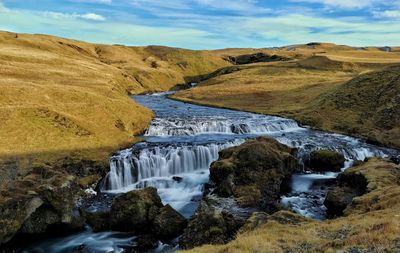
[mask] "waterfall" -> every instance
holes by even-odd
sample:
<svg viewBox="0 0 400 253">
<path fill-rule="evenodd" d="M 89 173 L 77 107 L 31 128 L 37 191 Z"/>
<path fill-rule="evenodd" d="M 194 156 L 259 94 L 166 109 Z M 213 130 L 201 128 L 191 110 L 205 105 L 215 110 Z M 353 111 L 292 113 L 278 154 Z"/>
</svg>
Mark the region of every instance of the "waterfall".
<svg viewBox="0 0 400 253">
<path fill-rule="evenodd" d="M 179 146 L 174 146 L 148 147 L 140 150 L 130 149 L 122 151 L 116 156 L 111 157 L 110 162 L 110 171 L 106 177 L 106 181 L 102 190 L 109 191 L 124 191 L 128 189 L 150 186 L 149 179 L 154 179 L 163 183 L 162 178 L 208 169 L 212 162 L 218 159 L 218 152 L 226 148 L 236 146 L 242 144 L 245 140 L 235 140 L 235 141 L 224 143 L 213 143 L 205 145 L 192 145 L 186 144 Z M 146 184 L 144 180 L 148 180 Z"/>
<path fill-rule="evenodd" d="M 189 118 L 185 119 L 179 118 L 158 118 L 154 120 L 148 130 L 146 131 L 145 136 L 171 136 L 194 135 L 207 133 L 210 134 L 214 133 L 231 134 L 263 134 L 293 130 L 299 130 L 300 128 L 295 120 L 283 119 L 276 117 L 258 115 L 244 119 L 229 119 L 224 117 L 206 118 Z"/>
</svg>

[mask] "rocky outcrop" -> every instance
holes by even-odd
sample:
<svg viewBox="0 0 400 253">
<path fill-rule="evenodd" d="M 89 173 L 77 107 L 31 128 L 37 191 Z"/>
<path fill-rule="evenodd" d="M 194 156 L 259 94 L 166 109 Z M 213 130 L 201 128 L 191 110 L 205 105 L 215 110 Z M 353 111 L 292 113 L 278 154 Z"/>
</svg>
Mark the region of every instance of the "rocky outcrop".
<svg viewBox="0 0 400 253">
<path fill-rule="evenodd" d="M 316 150 L 312 152 L 311 152 L 308 160 L 306 163 L 307 167 L 308 167 L 314 171 L 318 172 L 333 171 L 340 171 L 340 169 L 344 167 L 344 165 L 345 159 L 343 155 L 335 151 L 329 150 Z"/>
<path fill-rule="evenodd" d="M 277 201 L 280 197 L 281 193 L 281 189 L 285 181 L 290 179 L 292 173 L 297 167 L 296 150 L 282 144 L 271 138 L 264 137 L 260 137 L 255 140 L 250 140 L 238 147 L 231 148 L 220 152 L 220 159 L 212 164 L 210 170 L 210 178 L 215 186 L 214 192 L 221 197 L 234 197 L 240 206 L 245 207 L 259 207 L 268 212 L 272 212 L 277 210 Z"/>
<path fill-rule="evenodd" d="M 160 197 L 159 197 L 155 188 L 146 188 L 142 190 L 132 191 L 121 195 L 115 198 L 112 205 L 110 216 L 110 224 L 112 229 L 118 231 L 126 231 L 143 233 L 148 231 L 150 228 L 149 226 L 160 211 L 163 206 Z"/>
<path fill-rule="evenodd" d="M 327 213 L 329 217 L 334 217 L 338 216 L 343 215 L 343 211 L 352 203 L 354 197 L 359 196 L 365 193 L 367 188 L 368 183 L 366 177 L 362 174 L 355 170 L 347 170 L 339 175 L 337 179 L 337 184 L 329 191 L 325 200 L 324 204 L 327 208 Z"/>
<path fill-rule="evenodd" d="M 268 62 L 281 61 L 285 61 L 289 60 L 289 58 L 273 54 L 274 55 L 270 55 L 260 52 L 259 53 L 234 56 L 229 56 L 225 58 L 228 61 L 236 65 L 247 64 L 261 62 Z"/>
<path fill-rule="evenodd" d="M 159 213 L 154 219 L 152 223 L 151 230 L 154 235 L 158 238 L 162 240 L 169 240 L 174 238 L 180 234 L 185 228 L 187 224 L 187 220 L 179 213 L 175 210 L 169 205 L 167 205 L 161 208 Z"/>
<path fill-rule="evenodd" d="M 213 163 L 210 168 L 211 194 L 204 197 L 194 216 L 190 221 L 179 242 L 183 248 L 192 248 L 204 244 L 221 244 L 226 243 L 234 238 L 237 232 L 245 223 L 247 218 L 255 211 L 262 210 L 271 213 L 279 209 L 278 204 L 282 189 L 286 181 L 290 179 L 292 174 L 297 167 L 296 150 L 281 144 L 272 138 L 261 137 L 248 141 L 241 145 L 221 151 L 219 160 Z"/>
<path fill-rule="evenodd" d="M 187 249 L 206 244 L 223 244 L 233 239 L 237 231 L 244 224 L 244 220 L 239 219 L 233 215 L 214 206 L 206 201 L 202 201 L 199 206 L 193 218 L 191 219 L 180 240 L 181 247 Z"/>
<path fill-rule="evenodd" d="M 24 197 L 19 196 L 15 198 L 11 198 L 1 201 L 0 206 L 0 244 L 5 243 L 17 235 L 16 240 L 33 235 L 37 235 L 49 233 L 66 233 L 82 229 L 84 225 L 83 220 L 74 212 L 76 195 L 79 189 L 73 176 L 62 176 L 60 175 L 52 185 L 42 186 L 36 191 L 31 191 Z"/>
<path fill-rule="evenodd" d="M 169 205 L 163 205 L 159 196 L 155 188 L 150 187 L 144 189 L 131 191 L 116 197 L 113 201 L 110 211 L 93 212 L 89 212 L 85 210 L 81 210 L 88 224 L 96 231 L 103 231 L 111 229 L 117 231 L 132 232 L 142 236 L 142 240 L 146 240 L 152 237 L 163 241 L 167 241 L 173 239 L 182 233 L 187 224 L 187 220 Z"/>
</svg>

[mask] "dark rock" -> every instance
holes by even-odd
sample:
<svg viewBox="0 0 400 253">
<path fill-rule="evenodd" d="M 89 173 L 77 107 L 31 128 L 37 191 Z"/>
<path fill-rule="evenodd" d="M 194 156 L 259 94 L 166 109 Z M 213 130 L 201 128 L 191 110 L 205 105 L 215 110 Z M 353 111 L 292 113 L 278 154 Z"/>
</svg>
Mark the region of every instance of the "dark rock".
<svg viewBox="0 0 400 253">
<path fill-rule="evenodd" d="M 84 177 L 96 175 L 102 175 L 104 174 L 106 170 L 106 166 L 100 162 L 96 161 L 77 158 L 75 158 L 71 156 L 66 156 L 62 162 L 61 167 L 63 170 L 68 172 L 69 174 L 81 177 Z"/>
<path fill-rule="evenodd" d="M 394 157 L 396 156 L 392 156 L 391 158 L 390 156 L 390 160 L 394 163 L 398 165 L 400 164 L 400 156 Z"/>
<path fill-rule="evenodd" d="M 206 201 L 202 201 L 199 206 L 196 213 L 192 219 L 191 219 L 180 240 L 180 244 L 182 248 L 188 249 L 205 244 L 223 244 L 233 239 L 239 228 L 243 225 L 244 221 L 236 218 L 232 215 L 210 205 Z"/>
<path fill-rule="evenodd" d="M 343 215 L 344 210 L 351 204 L 354 197 L 363 195 L 366 191 L 368 182 L 364 175 L 350 169 L 349 169 L 339 175 L 337 179 L 337 184 L 329 191 L 325 200 L 324 204 L 327 208 L 327 213 L 329 217 L 334 217 Z"/>
<path fill-rule="evenodd" d="M 286 191 L 287 182 L 289 181 L 292 174 L 297 167 L 296 150 L 281 144 L 272 138 L 260 137 L 255 140 L 251 140 L 239 146 L 224 150 L 220 152 L 220 159 L 212 164 L 210 170 L 210 179 L 215 185 L 215 193 L 222 197 L 228 197 L 233 196 L 242 207 L 259 207 L 268 212 L 272 212 L 277 210 L 277 201 L 280 197 L 282 191 Z"/>
<path fill-rule="evenodd" d="M 327 212 L 328 216 L 333 217 L 343 215 L 343 211 L 345 210 L 347 206 L 351 204 L 353 198 L 357 196 L 359 196 L 358 195 L 355 189 L 350 187 L 333 187 L 328 193 L 326 198 L 324 202 L 324 204 L 327 208 Z"/>
<path fill-rule="evenodd" d="M 308 162 L 306 165 L 313 170 L 318 172 L 333 171 L 340 171 L 340 169 L 344 167 L 344 165 L 345 159 L 343 155 L 335 151 L 329 150 L 316 150 L 312 152 L 311 153 Z"/>
<path fill-rule="evenodd" d="M 134 232 L 142 234 L 150 231 L 152 222 L 159 212 L 163 205 L 159 196 L 157 193 L 157 189 L 150 187 L 140 190 L 132 191 L 121 195 L 115 198 L 112 205 L 110 217 L 110 224 L 112 229 L 119 231 L 125 231 Z"/>
<path fill-rule="evenodd" d="M 107 211 L 91 212 L 82 211 L 82 212 L 87 224 L 92 228 L 94 232 L 97 232 L 110 230 L 110 212 Z"/>
<path fill-rule="evenodd" d="M 21 229 L 20 228 L 20 233 L 29 234 L 37 234 L 46 232 L 47 229 L 49 225 L 51 225 L 56 224 L 60 222 L 60 218 L 59 215 L 56 210 L 50 206 L 46 205 L 43 205 L 38 208 L 35 211 L 24 223 Z"/>
<path fill-rule="evenodd" d="M 229 56 L 225 59 L 227 60 L 234 64 L 240 65 L 241 64 L 247 64 L 261 62 L 265 62 L 282 61 L 286 61 L 290 59 L 288 58 L 277 55 L 270 55 L 263 53 L 259 52 L 259 53 L 234 56 Z"/>
<path fill-rule="evenodd" d="M 158 238 L 164 240 L 169 240 L 174 238 L 181 234 L 185 228 L 187 224 L 187 220 L 179 213 L 170 206 L 171 205 L 167 205 L 161 208 L 159 214 L 155 218 L 152 225 L 151 229 L 154 235 Z"/>
<path fill-rule="evenodd" d="M 311 42 L 306 44 L 308 46 L 318 46 L 322 44 L 318 42 Z"/>
<path fill-rule="evenodd" d="M 178 176 L 173 176 L 172 179 L 177 182 L 179 183 L 182 182 L 183 178 Z"/>
<path fill-rule="evenodd" d="M 145 235 L 141 235 L 137 237 L 134 241 L 135 246 L 133 247 L 135 251 L 131 251 L 134 252 L 138 251 L 141 252 L 146 251 L 157 248 L 158 246 L 158 239 L 151 234 L 147 234 Z"/>
</svg>

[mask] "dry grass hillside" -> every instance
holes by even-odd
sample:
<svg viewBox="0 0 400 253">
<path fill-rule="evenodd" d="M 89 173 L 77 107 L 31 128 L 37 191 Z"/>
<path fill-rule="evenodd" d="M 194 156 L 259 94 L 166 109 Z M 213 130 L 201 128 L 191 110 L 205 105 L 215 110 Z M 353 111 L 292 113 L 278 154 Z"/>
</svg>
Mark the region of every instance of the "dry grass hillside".
<svg viewBox="0 0 400 253">
<path fill-rule="evenodd" d="M 253 215 L 234 241 L 226 245 L 216 246 L 208 245 L 185 252 L 197 253 L 210 252 L 232 253 L 241 252 L 338 252 L 398 252 L 400 248 L 400 221 L 399 217 L 400 205 L 400 169 L 398 165 L 383 160 L 373 159 L 368 162 L 348 170 L 367 179 L 366 194 L 355 198 L 345 211 L 345 217 L 323 221 L 311 220 L 287 211 L 281 211 L 271 215 Z"/>
<path fill-rule="evenodd" d="M 35 153 L 62 152 L 89 150 L 85 155 L 107 160 L 107 153 L 133 141 L 133 135 L 137 134 L 145 128 L 153 116 L 150 111 L 136 104 L 128 97 L 128 93 L 135 94 L 144 92 L 168 90 L 177 84 L 187 82 L 199 75 L 208 73 L 230 64 L 209 52 L 194 51 L 156 46 L 142 47 L 130 47 L 115 45 L 98 45 L 43 35 L 31 35 L 1 32 L 0 37 L 0 143 L 0 157 L 11 157 Z M 104 152 L 92 152 L 92 148 Z"/>
<path fill-rule="evenodd" d="M 364 137 L 376 142 L 395 147 L 400 147 L 398 96 L 400 92 L 399 79 L 400 53 L 396 51 L 386 52 L 376 48 L 357 49 L 345 46 L 334 46 L 329 43 L 321 46 L 300 46 L 277 50 L 278 55 L 290 57 L 288 49 L 298 52 L 297 59 L 285 61 L 257 63 L 235 66 L 234 72 L 230 66 L 224 73 L 201 82 L 199 86 L 193 89 L 179 92 L 173 98 L 190 102 L 268 114 L 274 114 L 294 118 L 305 124 L 315 127 Z M 347 61 L 338 60 L 347 57 Z"/>
</svg>

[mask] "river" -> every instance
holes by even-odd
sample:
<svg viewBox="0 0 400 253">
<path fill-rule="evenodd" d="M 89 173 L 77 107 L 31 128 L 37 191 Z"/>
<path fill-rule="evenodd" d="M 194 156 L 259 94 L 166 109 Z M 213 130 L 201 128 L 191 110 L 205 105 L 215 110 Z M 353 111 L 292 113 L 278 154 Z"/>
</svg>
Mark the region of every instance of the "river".
<svg viewBox="0 0 400 253">
<path fill-rule="evenodd" d="M 149 186 L 156 187 L 164 204 L 169 204 L 187 218 L 192 216 L 202 196 L 204 185 L 208 180 L 210 163 L 218 159 L 218 152 L 223 149 L 242 144 L 246 139 L 264 135 L 268 135 L 289 146 L 298 148 L 299 161 L 304 161 L 310 152 L 317 149 L 331 149 L 342 153 L 346 157 L 345 169 L 352 165 L 353 161 L 373 157 L 399 156 L 399 151 L 367 144 L 362 140 L 343 135 L 314 130 L 309 128 L 301 127 L 293 120 L 272 116 L 195 105 L 167 99 L 169 92 L 149 95 L 134 96 L 134 100 L 154 111 L 155 117 L 143 137 L 144 141 L 136 144 L 128 149 L 119 151 L 110 158 L 110 172 L 103 181 L 99 195 L 109 196 Z M 89 227 L 86 231 L 65 237 L 39 241 L 19 252 L 121 252 L 135 237 L 131 234 L 111 232 L 93 233 Z M 292 176 L 292 192 L 282 197 L 281 202 L 304 216 L 319 219 L 325 219 L 325 209 L 323 202 L 329 187 L 325 187 L 336 178 L 337 173 L 333 172 L 318 174 L 304 172 Z M 102 202 L 91 204 L 92 212 L 108 206 Z M 154 252 L 158 252 L 169 247 L 172 251 L 177 247 L 161 244 Z M 83 246 L 87 251 L 77 251 Z"/>
</svg>

